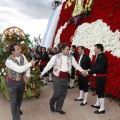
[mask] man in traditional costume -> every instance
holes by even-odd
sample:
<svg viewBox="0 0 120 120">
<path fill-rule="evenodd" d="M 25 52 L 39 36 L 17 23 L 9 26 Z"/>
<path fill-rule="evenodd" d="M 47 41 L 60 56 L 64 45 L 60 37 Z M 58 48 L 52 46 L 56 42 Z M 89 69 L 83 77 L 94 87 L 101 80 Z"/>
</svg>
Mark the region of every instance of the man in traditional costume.
<svg viewBox="0 0 120 120">
<path fill-rule="evenodd" d="M 82 75 L 82 73 L 78 71 L 78 83 L 80 94 L 78 98 L 73 100 L 77 101 L 81 101 L 83 102 L 79 105 L 83 106 L 87 104 L 88 92 L 88 76 L 86 76 L 86 77 Z M 85 70 L 89 69 L 91 66 L 91 61 L 89 56 L 85 54 L 85 47 L 83 46 L 79 46 L 78 48 L 78 52 L 80 55 L 78 62 L 79 65 Z"/>
<path fill-rule="evenodd" d="M 45 47 L 42 47 L 42 53 L 40 57 L 40 71 L 41 73 L 49 61 L 50 59 L 48 56 L 48 54 Z M 43 84 L 46 85 L 47 85 L 48 76 L 49 76 L 47 72 L 46 74 L 44 74 Z"/>
<path fill-rule="evenodd" d="M 104 102 L 105 98 L 104 97 L 104 93 L 105 85 L 107 78 L 108 61 L 108 60 L 107 56 L 103 53 L 104 49 L 103 45 L 101 44 L 96 44 L 95 47 L 96 61 L 95 59 L 94 65 L 92 65 L 90 69 L 89 68 L 87 73 L 90 75 L 93 74 L 96 78 L 96 89 L 97 99 L 95 104 L 90 106 L 99 109 L 97 110 L 93 113 L 98 114 L 102 114 L 100 113 L 104 114 L 105 113 Z M 83 74 L 85 75 L 84 72 Z"/>
<path fill-rule="evenodd" d="M 68 88 L 70 89 L 74 88 L 75 76 L 75 69 L 72 65 L 72 68 L 71 75 L 69 79 L 69 84 Z M 73 45 L 71 47 L 71 52 L 70 53 L 75 59 L 76 61 L 77 57 L 76 47 L 77 46 Z"/>
<path fill-rule="evenodd" d="M 7 71 L 7 80 L 6 82 L 10 98 L 10 102 L 12 115 L 13 120 L 20 120 L 20 116 L 22 113 L 22 111 L 20 109 L 23 97 L 24 89 L 24 80 L 23 75 L 24 77 L 24 73 L 26 70 L 26 79 L 30 79 L 30 67 L 36 63 L 37 61 L 32 60 L 28 63 L 27 59 L 26 58 L 22 53 L 21 55 L 21 50 L 20 46 L 16 44 L 12 44 L 11 46 L 10 44 L 9 50 L 11 54 L 9 58 L 7 59 L 5 65 L 6 63 Z"/>
<path fill-rule="evenodd" d="M 68 75 L 69 77 L 68 72 L 71 76 L 71 71 L 72 65 L 78 70 L 82 72 L 83 70 L 77 63 L 75 60 L 75 58 L 71 55 L 69 53 L 69 45 L 65 44 L 63 44 L 61 48 L 62 48 L 62 52 L 57 54 L 53 56 L 47 65 L 44 69 L 43 72 L 42 72 L 40 77 L 42 77 L 47 71 L 53 67 L 53 86 L 54 92 L 52 98 L 50 100 L 50 108 L 52 112 L 56 112 L 55 111 L 60 113 L 61 114 L 65 114 L 64 110 L 63 112 L 62 109 L 65 98 L 67 94 L 68 86 Z M 55 102 L 56 104 L 56 110 L 55 110 L 54 106 L 55 108 Z"/>
</svg>

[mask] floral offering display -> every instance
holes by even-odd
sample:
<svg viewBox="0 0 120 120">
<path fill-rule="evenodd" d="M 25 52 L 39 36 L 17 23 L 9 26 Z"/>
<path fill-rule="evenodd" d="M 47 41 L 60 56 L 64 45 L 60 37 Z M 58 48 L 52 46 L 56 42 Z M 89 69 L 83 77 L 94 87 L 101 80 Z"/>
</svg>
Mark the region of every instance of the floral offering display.
<svg viewBox="0 0 120 120">
<path fill-rule="evenodd" d="M 40 72 L 38 66 L 31 68 L 31 76 L 30 81 L 25 80 L 25 91 L 26 93 L 29 88 L 32 92 L 33 91 L 34 94 L 36 98 L 39 98 L 40 96 L 40 90 L 39 92 L 40 87 L 43 87 L 43 82 L 40 81 L 40 76 L 39 78 Z"/>
<path fill-rule="evenodd" d="M 27 55 L 28 57 L 29 50 L 30 49 L 28 49 L 31 44 L 32 46 L 32 44 L 29 38 L 29 35 L 26 35 L 20 28 L 16 27 L 9 27 L 11 28 L 7 28 L 1 35 L 0 33 L 0 59 L 1 57 L 0 62 L 0 69 L 4 68 L 5 70 L 5 62 L 8 57 L 9 57 L 10 53 L 8 52 L 9 46 L 10 44 L 17 43 L 21 46 L 22 50 L 22 54 Z"/>
<path fill-rule="evenodd" d="M 29 38 L 30 35 L 26 34 L 25 34 L 23 30 L 17 27 L 9 27 L 11 28 L 7 28 L 1 35 L 0 33 L 0 59 L 1 57 L 0 62 L 0 77 L 5 78 L 6 78 L 6 69 L 5 62 L 7 58 L 8 58 L 10 54 L 8 50 L 9 49 L 9 45 L 15 43 L 19 44 L 22 50 L 22 54 L 24 54 L 27 58 L 29 62 L 31 60 L 30 53 L 29 49 L 32 44 Z M 29 97 L 29 95 L 27 95 L 27 90 L 30 89 L 33 93 L 36 98 L 38 98 L 40 95 L 40 87 L 43 86 L 41 82 L 40 83 L 40 78 L 39 76 L 40 72 L 38 68 L 37 67 L 33 67 L 31 70 L 31 77 L 29 82 L 25 80 L 25 97 Z M 6 85 L 4 85 L 4 88 L 2 82 L 0 86 L 2 89 L 3 87 L 2 92 L 5 90 Z"/>
<path fill-rule="evenodd" d="M 120 21 L 120 11 L 119 13 L 120 5 L 120 0 L 113 1 L 113 0 L 103 0 L 105 1 L 98 0 L 94 0 L 92 6 L 90 15 L 81 20 L 78 26 L 77 26 L 73 23 L 69 24 L 65 24 L 71 19 L 72 14 L 74 10 L 75 4 L 74 0 L 66 0 L 63 4 L 61 12 L 60 17 L 56 31 L 54 42 L 55 45 L 60 42 L 62 43 L 66 43 L 78 46 L 82 45 L 86 47 L 87 49 L 87 54 L 89 54 L 92 60 L 93 64 L 95 59 L 94 50 L 94 45 L 97 43 L 102 43 L 105 49 L 105 54 L 107 55 L 109 64 L 108 69 L 108 74 L 106 86 L 105 91 L 108 95 L 109 94 L 117 99 L 120 98 L 120 70 L 119 72 L 120 66 Z M 90 76 L 90 81 L 92 89 L 96 87 L 95 82 L 94 76 Z M 88 0 L 82 0 L 85 1 L 90 1 Z"/>
</svg>

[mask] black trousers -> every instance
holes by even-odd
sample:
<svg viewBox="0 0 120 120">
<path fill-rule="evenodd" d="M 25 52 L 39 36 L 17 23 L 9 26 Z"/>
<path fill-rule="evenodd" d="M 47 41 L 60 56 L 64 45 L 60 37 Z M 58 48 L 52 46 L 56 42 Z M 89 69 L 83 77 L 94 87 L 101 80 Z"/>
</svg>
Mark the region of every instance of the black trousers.
<svg viewBox="0 0 120 120">
<path fill-rule="evenodd" d="M 52 68 L 47 72 L 49 73 L 53 73 L 53 68 Z"/>
<path fill-rule="evenodd" d="M 96 77 L 96 93 L 98 96 L 98 98 L 104 98 L 104 91 L 107 78 L 106 76 L 102 77 Z"/>
<path fill-rule="evenodd" d="M 84 92 L 88 92 L 88 77 L 84 77 L 83 75 L 78 74 L 78 82 L 79 90 L 83 90 Z"/>
<path fill-rule="evenodd" d="M 75 79 L 75 69 L 76 68 L 72 67 L 71 75 L 70 78 Z"/>
<path fill-rule="evenodd" d="M 45 65 L 40 65 L 40 72 L 44 71 L 42 70 L 47 66 Z M 44 77 L 47 77 L 48 75 L 48 73 L 46 73 L 45 72 Z"/>
</svg>

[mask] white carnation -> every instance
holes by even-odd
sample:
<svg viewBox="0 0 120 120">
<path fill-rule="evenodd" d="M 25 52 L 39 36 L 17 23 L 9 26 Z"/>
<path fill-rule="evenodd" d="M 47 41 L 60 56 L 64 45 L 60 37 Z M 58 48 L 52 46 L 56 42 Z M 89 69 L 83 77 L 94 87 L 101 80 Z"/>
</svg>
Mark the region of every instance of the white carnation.
<svg viewBox="0 0 120 120">
<path fill-rule="evenodd" d="M 35 69 L 36 68 L 32 68 L 33 72 Z"/>
<path fill-rule="evenodd" d="M 72 44 L 79 46 L 85 46 L 85 47 L 90 49 L 90 56 L 91 58 L 94 53 L 93 48 L 95 44 L 99 43 L 103 44 L 103 45 L 105 49 L 105 51 L 112 51 L 111 53 L 115 56 L 119 57 L 120 59 L 120 50 L 119 52 L 120 47 L 120 43 L 119 38 L 120 38 L 120 34 L 119 30 L 117 30 L 114 32 L 113 33 L 110 29 L 110 26 L 109 26 L 101 20 L 97 20 L 97 21 L 90 23 L 92 24 L 86 23 L 81 24 L 83 25 L 79 25 L 71 39 L 72 39 Z"/>
<path fill-rule="evenodd" d="M 4 72 L 3 75 L 6 76 L 6 72 Z"/>
<path fill-rule="evenodd" d="M 2 70 L 2 73 L 5 71 L 3 67 L 1 70 Z"/>
</svg>

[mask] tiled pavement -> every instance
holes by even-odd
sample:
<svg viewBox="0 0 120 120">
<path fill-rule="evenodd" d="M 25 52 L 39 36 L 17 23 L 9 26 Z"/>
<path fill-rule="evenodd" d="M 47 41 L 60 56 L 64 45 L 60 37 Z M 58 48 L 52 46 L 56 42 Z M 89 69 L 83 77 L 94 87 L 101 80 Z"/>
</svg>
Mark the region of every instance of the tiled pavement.
<svg viewBox="0 0 120 120">
<path fill-rule="evenodd" d="M 96 99 L 96 97 L 92 95 L 93 93 L 94 92 L 89 91 L 88 104 L 85 106 L 80 106 L 80 102 L 76 101 L 74 101 L 74 98 L 78 97 L 79 92 L 78 89 L 77 84 L 74 89 L 72 89 L 68 90 L 68 93 L 64 103 L 63 110 L 67 113 L 64 115 L 62 115 L 58 113 L 52 113 L 49 109 L 49 99 L 51 98 L 52 94 L 52 83 L 48 83 L 48 85 L 43 87 L 41 91 L 41 95 L 39 99 L 37 99 L 34 97 L 33 97 L 29 99 L 24 99 L 22 105 L 21 110 L 23 111 L 23 115 L 21 116 L 21 120 L 120 120 L 120 105 L 119 107 L 120 101 L 118 101 L 112 100 L 112 103 L 110 98 L 106 98 L 105 104 L 106 108 L 106 113 L 104 114 L 97 115 L 93 113 L 96 109 L 91 107 L 90 105 L 94 103 Z M 9 104 L 9 103 L 1 93 L 0 96 L 0 120 L 12 120 L 11 115 Z"/>
</svg>

